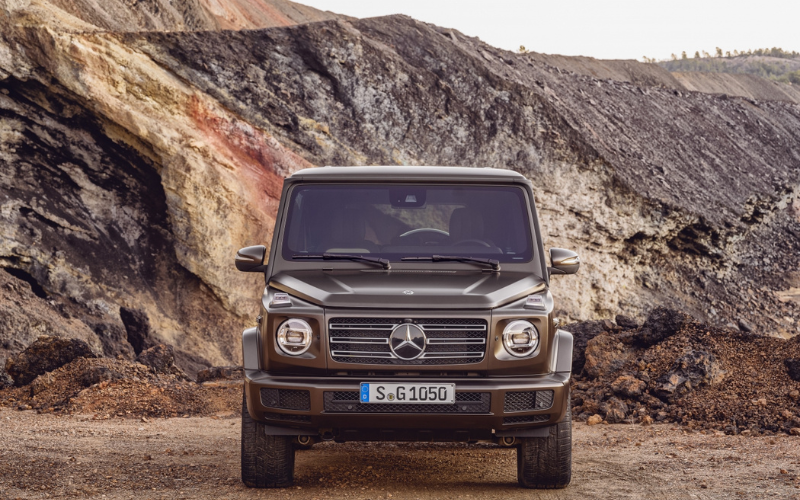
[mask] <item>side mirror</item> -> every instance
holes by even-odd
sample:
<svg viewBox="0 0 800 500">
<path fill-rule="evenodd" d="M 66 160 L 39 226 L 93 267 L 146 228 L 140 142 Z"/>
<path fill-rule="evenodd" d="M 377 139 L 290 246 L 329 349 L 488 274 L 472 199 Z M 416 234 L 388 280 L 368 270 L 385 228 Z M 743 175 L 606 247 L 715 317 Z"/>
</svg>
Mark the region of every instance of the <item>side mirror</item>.
<svg viewBox="0 0 800 500">
<path fill-rule="evenodd" d="M 265 246 L 261 245 L 244 247 L 238 251 L 235 260 L 236 267 L 239 271 L 246 272 L 266 272 L 266 265 L 264 265 L 267 250 Z"/>
<path fill-rule="evenodd" d="M 575 274 L 578 270 L 580 266 L 580 260 L 578 256 L 575 252 L 569 250 L 558 248 L 553 248 L 549 250 L 552 267 L 547 268 L 550 275 L 561 274 Z"/>
</svg>

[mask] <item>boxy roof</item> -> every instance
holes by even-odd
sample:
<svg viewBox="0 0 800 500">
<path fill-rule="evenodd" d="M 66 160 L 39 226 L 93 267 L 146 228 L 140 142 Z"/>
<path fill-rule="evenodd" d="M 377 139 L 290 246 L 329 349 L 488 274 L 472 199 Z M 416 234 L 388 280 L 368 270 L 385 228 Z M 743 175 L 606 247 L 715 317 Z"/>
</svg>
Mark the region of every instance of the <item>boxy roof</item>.
<svg viewBox="0 0 800 500">
<path fill-rule="evenodd" d="M 489 168 L 452 167 L 432 166 L 351 166 L 337 167 L 328 166 L 301 170 L 286 179 L 291 182 L 304 181 L 392 181 L 411 182 L 415 181 L 460 182 L 475 182 L 530 183 L 525 177 L 515 171 Z"/>
</svg>

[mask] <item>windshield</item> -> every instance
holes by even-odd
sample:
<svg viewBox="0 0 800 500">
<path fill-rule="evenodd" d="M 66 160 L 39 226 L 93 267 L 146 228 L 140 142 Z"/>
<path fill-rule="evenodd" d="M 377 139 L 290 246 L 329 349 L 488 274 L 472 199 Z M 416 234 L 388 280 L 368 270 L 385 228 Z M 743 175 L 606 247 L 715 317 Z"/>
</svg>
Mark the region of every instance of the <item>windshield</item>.
<svg viewBox="0 0 800 500">
<path fill-rule="evenodd" d="M 291 260 L 305 255 L 344 254 L 386 258 L 395 262 L 404 257 L 429 257 L 435 255 L 485 257 L 508 263 L 530 262 L 533 254 L 531 233 L 527 206 L 523 190 L 518 187 L 415 185 L 309 185 L 296 187 L 292 192 L 284 235 L 282 252 L 284 259 Z"/>
</svg>

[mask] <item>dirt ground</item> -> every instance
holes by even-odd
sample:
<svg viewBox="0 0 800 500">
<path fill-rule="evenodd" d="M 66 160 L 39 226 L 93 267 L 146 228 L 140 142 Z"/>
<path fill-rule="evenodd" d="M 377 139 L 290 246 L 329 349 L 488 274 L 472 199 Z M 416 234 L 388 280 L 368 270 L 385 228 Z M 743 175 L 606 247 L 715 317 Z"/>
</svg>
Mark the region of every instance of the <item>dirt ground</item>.
<svg viewBox="0 0 800 500">
<path fill-rule="evenodd" d="M 0 499 L 70 497 L 119 499 L 202 498 L 356 499 L 523 498 L 562 499 L 579 498 L 781 498 L 800 499 L 800 436 L 750 437 L 695 433 L 669 425 L 597 425 L 575 424 L 573 479 L 571 487 L 558 491 L 529 491 L 516 487 L 515 451 L 490 445 L 362 443 L 321 443 L 297 453 L 296 487 L 268 492 L 246 489 L 239 480 L 239 417 L 231 414 L 210 417 L 94 420 L 92 415 L 46 415 L 28 411 L 0 410 Z"/>
</svg>

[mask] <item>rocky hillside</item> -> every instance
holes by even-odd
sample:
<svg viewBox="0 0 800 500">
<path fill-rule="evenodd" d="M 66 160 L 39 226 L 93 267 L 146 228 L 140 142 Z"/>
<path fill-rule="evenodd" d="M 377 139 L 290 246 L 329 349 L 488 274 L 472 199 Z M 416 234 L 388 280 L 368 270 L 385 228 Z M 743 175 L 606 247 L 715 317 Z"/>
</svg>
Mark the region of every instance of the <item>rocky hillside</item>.
<svg viewBox="0 0 800 500">
<path fill-rule="evenodd" d="M 800 104 L 800 85 L 770 80 L 756 75 L 733 72 L 737 68 L 731 67 L 729 72 L 724 72 L 724 67 L 718 71 L 710 72 L 681 70 L 679 66 L 672 67 L 669 62 L 656 64 L 639 62 L 635 60 L 600 60 L 589 57 L 552 55 L 529 52 L 524 55 L 532 60 L 572 72 L 600 79 L 608 79 L 633 83 L 645 87 L 664 87 L 682 91 L 692 91 L 717 94 L 723 94 L 760 100 L 774 100 Z"/>
<path fill-rule="evenodd" d="M 85 31 L 103 30 L 120 32 L 129 31 L 160 30 L 167 31 L 238 29 L 253 29 L 292 25 L 333 19 L 339 16 L 286 0 L 143 0 L 139 1 L 111 0 L 7 0 L 6 14 L 15 17 L 17 22 L 24 24 L 40 25 L 43 20 L 50 26 Z"/>
<path fill-rule="evenodd" d="M 797 105 L 691 92 L 635 79 L 596 78 L 554 66 L 554 61 L 501 51 L 455 32 L 399 16 L 361 20 L 336 20 L 279 28 L 243 31 L 139 31 L 197 26 L 206 6 L 188 8 L 178 24 L 128 24 L 113 32 L 98 31 L 100 10 L 69 3 L 80 18 L 47 3 L 0 0 L 0 261 L 16 288 L 31 285 L 27 296 L 55 315 L 86 325 L 74 334 L 100 346 L 104 335 L 125 340 L 136 315 L 147 317 L 153 338 L 175 345 L 177 363 L 192 373 L 205 364 L 228 364 L 239 360 L 239 332 L 251 320 L 260 280 L 235 273 L 229 263 L 238 246 L 269 242 L 282 178 L 296 169 L 323 164 L 423 164 L 485 166 L 518 170 L 533 180 L 548 245 L 579 250 L 585 263 L 580 276 L 554 279 L 554 292 L 562 296 L 560 316 L 573 319 L 608 317 L 621 310 L 641 318 L 656 304 L 672 305 L 713 324 L 784 336 L 797 334 L 800 315 L 796 298 L 800 241 L 800 109 Z M 3 346 L 0 357 L 19 350 L 13 342 Z M 131 358 L 135 355 L 111 345 L 108 352 Z"/>
<path fill-rule="evenodd" d="M 717 93 L 762 100 L 776 100 L 800 104 L 800 85 L 780 83 L 749 74 L 709 73 L 691 72 L 673 72 L 672 76 L 681 83 L 683 87 L 689 90 L 710 93 Z"/>
</svg>

